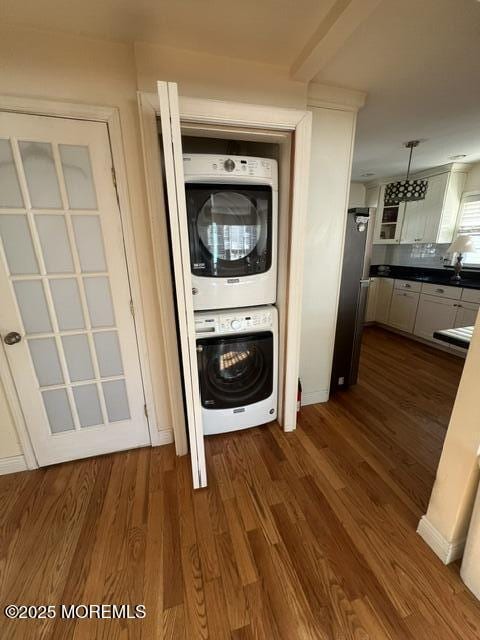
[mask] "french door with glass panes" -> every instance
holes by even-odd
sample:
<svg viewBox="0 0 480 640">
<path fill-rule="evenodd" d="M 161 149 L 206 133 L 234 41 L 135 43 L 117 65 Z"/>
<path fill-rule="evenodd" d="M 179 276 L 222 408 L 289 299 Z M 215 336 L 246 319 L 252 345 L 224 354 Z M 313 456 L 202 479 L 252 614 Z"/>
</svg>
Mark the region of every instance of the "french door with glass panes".
<svg viewBox="0 0 480 640">
<path fill-rule="evenodd" d="M 0 113 L 0 330 L 5 351 L 35 454 L 40 466 L 150 444 L 148 427 L 144 411 L 144 399 L 119 210 L 112 178 L 112 164 L 107 127 L 104 123 L 12 113 Z"/>
</svg>

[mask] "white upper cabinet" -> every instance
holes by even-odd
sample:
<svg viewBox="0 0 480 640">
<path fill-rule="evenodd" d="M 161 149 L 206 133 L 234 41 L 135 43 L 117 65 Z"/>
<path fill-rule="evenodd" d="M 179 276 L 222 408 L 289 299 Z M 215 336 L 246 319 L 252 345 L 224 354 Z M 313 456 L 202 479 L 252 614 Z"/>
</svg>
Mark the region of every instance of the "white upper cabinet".
<svg viewBox="0 0 480 640">
<path fill-rule="evenodd" d="M 375 223 L 373 244 L 398 244 L 400 240 L 404 214 L 405 210 L 405 203 L 401 203 L 396 205 L 385 205 L 384 201 L 385 185 L 383 185 L 380 190 L 377 212 L 375 219 Z"/>
<path fill-rule="evenodd" d="M 456 217 L 459 209 L 461 193 L 458 194 L 455 206 L 451 206 L 447 207 L 448 192 L 453 186 L 454 181 L 454 175 L 458 176 L 460 174 L 445 173 L 428 178 L 428 187 L 426 196 L 424 200 L 421 212 L 425 222 L 424 232 L 422 241 L 428 243 L 447 242 L 451 242 L 455 227 Z M 443 234 L 443 239 L 439 238 Z"/>
<path fill-rule="evenodd" d="M 419 201 L 406 203 L 405 212 L 400 242 L 403 244 L 413 244 L 423 242 L 425 241 L 427 218 L 424 205 L 425 201 Z"/>
<path fill-rule="evenodd" d="M 380 191 L 377 218 L 374 237 L 374 244 L 389 244 L 448 243 L 452 241 L 462 194 L 466 177 L 466 172 L 458 170 L 459 164 L 434 175 L 425 175 L 417 176 L 428 180 L 428 189 L 424 200 L 391 206 L 384 206 L 384 185 Z"/>
</svg>

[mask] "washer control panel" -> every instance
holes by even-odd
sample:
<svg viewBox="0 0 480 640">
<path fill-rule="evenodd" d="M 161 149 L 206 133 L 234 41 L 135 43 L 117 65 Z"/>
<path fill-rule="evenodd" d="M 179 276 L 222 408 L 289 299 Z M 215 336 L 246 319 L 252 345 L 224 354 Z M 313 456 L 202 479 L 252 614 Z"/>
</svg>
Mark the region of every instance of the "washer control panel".
<svg viewBox="0 0 480 640">
<path fill-rule="evenodd" d="M 185 180 L 192 179 L 207 175 L 210 179 L 216 176 L 254 177 L 269 179 L 276 179 L 277 171 L 277 164 L 275 160 L 243 156 L 224 156 L 209 154 L 184 154 L 183 159 Z"/>
<path fill-rule="evenodd" d="M 260 308 L 242 309 L 241 312 L 227 312 L 223 314 L 205 312 L 195 313 L 195 328 L 197 336 L 209 334 L 216 335 L 242 333 L 254 330 L 259 331 L 272 328 L 273 322 L 273 313 L 272 308 Z"/>
</svg>

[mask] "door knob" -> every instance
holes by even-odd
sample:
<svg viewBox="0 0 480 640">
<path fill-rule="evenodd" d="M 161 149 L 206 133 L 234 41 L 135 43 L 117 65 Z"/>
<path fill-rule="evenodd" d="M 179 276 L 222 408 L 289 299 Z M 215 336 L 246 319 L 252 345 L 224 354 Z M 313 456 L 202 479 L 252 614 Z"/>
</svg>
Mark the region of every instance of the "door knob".
<svg viewBox="0 0 480 640">
<path fill-rule="evenodd" d="M 4 338 L 4 342 L 8 345 L 13 345 L 19 343 L 22 339 L 21 335 L 19 333 L 15 332 L 9 332 Z"/>
</svg>

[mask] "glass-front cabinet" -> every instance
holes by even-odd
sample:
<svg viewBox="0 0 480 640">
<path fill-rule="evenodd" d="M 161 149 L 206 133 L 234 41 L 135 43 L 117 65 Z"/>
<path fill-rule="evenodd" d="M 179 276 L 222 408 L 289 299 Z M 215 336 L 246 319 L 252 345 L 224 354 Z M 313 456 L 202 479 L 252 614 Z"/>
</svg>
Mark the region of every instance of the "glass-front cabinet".
<svg viewBox="0 0 480 640">
<path fill-rule="evenodd" d="M 385 191 L 385 185 L 381 187 L 377 212 L 376 217 L 373 244 L 399 244 L 402 230 L 402 225 L 405 212 L 405 203 L 401 203 L 392 205 L 386 205 L 384 201 Z"/>
</svg>

